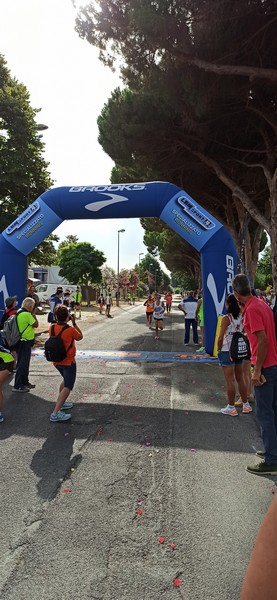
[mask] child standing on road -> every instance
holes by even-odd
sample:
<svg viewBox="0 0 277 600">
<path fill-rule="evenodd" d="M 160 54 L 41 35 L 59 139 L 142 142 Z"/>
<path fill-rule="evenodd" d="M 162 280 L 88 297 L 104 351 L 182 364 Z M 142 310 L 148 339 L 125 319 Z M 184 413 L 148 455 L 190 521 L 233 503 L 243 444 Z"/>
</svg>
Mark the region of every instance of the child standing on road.
<svg viewBox="0 0 277 600">
<path fill-rule="evenodd" d="M 160 294 L 156 294 L 156 297 L 154 307 L 154 311 L 155 331 L 155 340 L 159 340 L 158 329 L 163 330 L 163 320 L 165 308 L 164 307 L 164 303 L 161 303 L 161 298 Z"/>
</svg>

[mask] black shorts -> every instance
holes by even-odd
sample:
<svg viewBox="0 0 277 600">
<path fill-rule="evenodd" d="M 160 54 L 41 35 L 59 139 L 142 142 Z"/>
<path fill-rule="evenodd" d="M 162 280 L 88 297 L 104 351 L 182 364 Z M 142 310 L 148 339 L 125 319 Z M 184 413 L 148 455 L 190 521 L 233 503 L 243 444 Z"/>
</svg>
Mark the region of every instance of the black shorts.
<svg viewBox="0 0 277 600">
<path fill-rule="evenodd" d="M 0 361 L 0 371 L 3 371 L 8 370 L 11 374 L 13 371 L 13 364 L 15 363 L 11 362 L 5 363 L 4 361 Z"/>
</svg>

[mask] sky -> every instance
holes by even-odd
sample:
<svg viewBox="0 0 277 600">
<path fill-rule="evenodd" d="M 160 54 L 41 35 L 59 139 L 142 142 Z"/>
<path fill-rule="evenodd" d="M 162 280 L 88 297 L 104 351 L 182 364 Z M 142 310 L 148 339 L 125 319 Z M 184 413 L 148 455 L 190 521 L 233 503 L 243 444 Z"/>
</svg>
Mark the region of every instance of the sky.
<svg viewBox="0 0 277 600">
<path fill-rule="evenodd" d="M 103 151 L 97 140 L 98 136 L 97 119 L 105 103 L 114 89 L 121 84 L 119 73 L 113 73 L 98 60 L 98 50 L 80 38 L 74 30 L 76 12 L 70 0 L 0 0 L 0 52 L 5 58 L 11 75 L 26 86 L 30 94 L 31 107 L 42 109 L 37 116 L 37 122 L 47 125 L 48 129 L 42 133 L 45 146 L 45 158 L 50 163 L 49 170 L 55 186 L 101 185 L 109 183 L 113 162 Z M 124 228 L 126 232 L 120 235 L 120 268 L 132 268 L 139 260 L 139 253 L 148 253 L 143 243 L 143 230 L 138 219 L 114 220 L 87 220 L 65 221 L 55 231 L 62 241 L 69 234 L 77 235 L 79 241 L 87 241 L 103 252 L 107 259 L 107 265 L 117 270 L 117 230 Z M 162 269 L 167 270 L 163 264 Z"/>
</svg>

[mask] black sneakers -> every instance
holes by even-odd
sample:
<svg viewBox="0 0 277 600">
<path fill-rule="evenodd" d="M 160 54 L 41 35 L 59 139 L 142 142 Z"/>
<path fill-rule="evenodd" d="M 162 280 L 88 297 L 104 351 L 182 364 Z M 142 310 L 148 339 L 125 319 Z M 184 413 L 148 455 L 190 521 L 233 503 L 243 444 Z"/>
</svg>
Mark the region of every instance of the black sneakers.
<svg viewBox="0 0 277 600">
<path fill-rule="evenodd" d="M 264 462 L 261 462 L 257 464 L 252 466 L 247 466 L 246 468 L 247 472 L 258 475 L 276 475 L 277 477 L 277 465 L 270 465 Z"/>
</svg>

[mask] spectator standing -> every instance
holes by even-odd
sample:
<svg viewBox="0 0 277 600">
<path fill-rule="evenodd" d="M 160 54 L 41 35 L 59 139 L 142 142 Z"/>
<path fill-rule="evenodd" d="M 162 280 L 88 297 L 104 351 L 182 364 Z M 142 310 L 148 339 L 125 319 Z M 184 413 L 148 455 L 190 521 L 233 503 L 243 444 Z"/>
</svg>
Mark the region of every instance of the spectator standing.
<svg viewBox="0 0 277 600">
<path fill-rule="evenodd" d="M 230 416 L 239 416 L 235 406 L 235 398 L 236 394 L 235 379 L 237 382 L 243 407 L 242 410 L 243 414 L 251 413 L 252 409 L 247 399 L 247 386 L 245 380 L 243 368 L 243 359 L 231 360 L 230 355 L 230 348 L 234 332 L 243 332 L 242 317 L 238 303 L 234 295 L 230 294 L 226 300 L 226 308 L 227 314 L 222 318 L 220 331 L 218 339 L 218 357 L 219 363 L 222 368 L 226 383 L 226 390 L 228 403 L 226 407 L 221 409 L 221 413 Z"/>
<path fill-rule="evenodd" d="M 201 336 L 201 342 L 202 346 L 196 351 L 200 353 L 205 352 L 204 330 L 204 310 L 203 299 L 201 296 L 198 300 L 196 310 L 195 317 L 199 324 Z"/>
<path fill-rule="evenodd" d="M 2 330 L 5 322 L 10 317 L 14 315 L 17 311 L 17 296 L 12 296 L 14 297 L 9 297 L 5 299 L 6 308 L 5 312 L 3 314 L 0 324 L 0 330 Z M 11 352 L 14 358 L 13 370 L 15 371 L 16 367 L 17 356 L 16 351 L 14 348 Z"/>
<path fill-rule="evenodd" d="M 190 329 L 192 326 L 193 335 L 193 339 L 194 345 L 198 345 L 198 340 L 197 321 L 195 317 L 197 304 L 197 300 L 194 296 L 193 291 L 190 291 L 187 297 L 183 298 L 182 302 L 177 307 L 184 313 L 185 317 L 185 332 L 184 345 L 189 345 L 190 335 Z"/>
<path fill-rule="evenodd" d="M 248 472 L 259 475 L 277 475 L 277 353 L 275 327 L 273 312 L 266 304 L 251 294 L 251 289 L 247 277 L 243 274 L 239 274 L 234 278 L 233 283 L 234 294 L 239 303 L 243 305 L 244 315 L 243 320 L 246 333 L 250 342 L 251 354 L 251 362 L 253 366 L 252 378 L 256 403 L 256 412 L 258 421 L 260 425 L 264 447 L 264 452 L 256 453 L 265 461 L 247 467 Z"/>
<path fill-rule="evenodd" d="M 110 318 L 112 318 L 110 313 L 111 307 L 112 305 L 113 307 L 113 302 L 111 293 L 108 293 L 106 299 L 106 316 Z"/>
<path fill-rule="evenodd" d="M 21 338 L 15 348 L 17 353 L 17 368 L 15 378 L 14 387 L 11 389 L 15 392 L 29 392 L 31 388 L 35 388 L 35 385 L 29 382 L 29 370 L 31 355 L 31 349 L 34 343 L 35 335 L 34 329 L 38 327 L 38 322 L 35 313 L 36 308 L 34 299 L 27 297 L 22 301 L 22 309 L 17 310 L 17 317 L 18 328 L 21 333 Z"/>
<path fill-rule="evenodd" d="M 66 288 L 64 293 L 62 303 L 69 308 L 71 305 L 73 301 L 73 296 L 72 298 L 70 289 Z"/>
<path fill-rule="evenodd" d="M 14 315 L 17 311 L 16 307 L 17 305 L 17 296 L 12 296 L 14 297 L 7 297 L 5 301 L 6 308 L 2 316 L 0 324 L 0 330 L 4 329 L 3 328 L 4 323 L 10 316 Z"/>
<path fill-rule="evenodd" d="M 50 295 L 52 296 L 47 300 L 47 302 L 50 308 L 50 312 L 48 313 L 48 317 L 47 319 L 49 323 L 55 322 L 54 321 L 54 313 L 55 309 L 58 304 L 62 304 L 63 291 L 63 287 L 58 287 L 55 293 L 55 294 Z"/>
<path fill-rule="evenodd" d="M 78 286 L 76 287 L 76 291 L 73 295 L 74 303 L 74 315 L 76 319 L 77 317 L 76 315 L 78 310 L 79 314 L 79 319 L 81 319 L 81 311 L 82 295 L 81 291 L 80 286 Z"/>
<path fill-rule="evenodd" d="M 27 296 L 33 298 L 35 301 L 35 306 L 37 309 L 40 305 L 39 297 L 38 296 L 35 291 L 35 289 L 36 289 L 34 285 L 30 285 L 28 289 L 28 293 Z"/>
<path fill-rule="evenodd" d="M 69 326 L 60 334 L 66 350 L 66 358 L 62 361 L 58 363 L 52 363 L 62 376 L 63 380 L 59 388 L 59 392 L 56 404 L 54 409 L 50 416 L 50 422 L 60 422 L 69 420 L 71 418 L 71 414 L 65 413 L 62 411 L 70 409 L 73 407 L 73 403 L 66 401 L 71 391 L 73 390 L 76 378 L 76 362 L 75 358 L 76 352 L 75 340 L 80 341 L 83 337 L 83 335 L 76 323 L 74 315 L 70 315 L 68 309 L 65 305 L 57 305 L 55 312 L 55 318 L 56 322 L 49 328 L 49 335 L 53 335 L 51 331 L 53 327 L 53 334 L 58 335 L 64 326 L 71 320 L 73 326 Z"/>
<path fill-rule="evenodd" d="M 105 301 L 103 293 L 101 294 L 100 295 L 98 299 L 99 310 L 99 314 L 102 314 L 103 307 L 105 306 Z"/>
<path fill-rule="evenodd" d="M 5 348 L 0 344 L 0 423 L 4 422 L 4 417 L 2 412 L 3 410 L 3 385 L 5 381 L 13 371 L 14 358 L 11 352 Z"/>
</svg>

